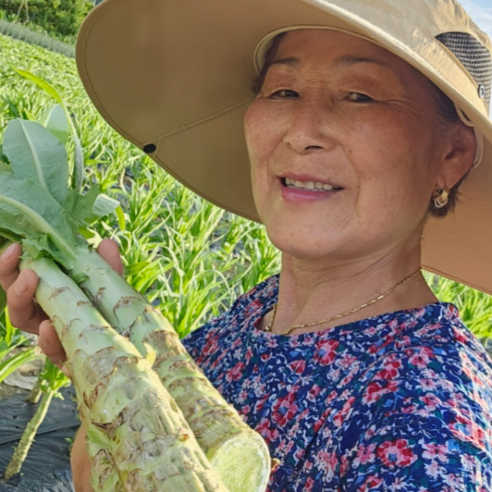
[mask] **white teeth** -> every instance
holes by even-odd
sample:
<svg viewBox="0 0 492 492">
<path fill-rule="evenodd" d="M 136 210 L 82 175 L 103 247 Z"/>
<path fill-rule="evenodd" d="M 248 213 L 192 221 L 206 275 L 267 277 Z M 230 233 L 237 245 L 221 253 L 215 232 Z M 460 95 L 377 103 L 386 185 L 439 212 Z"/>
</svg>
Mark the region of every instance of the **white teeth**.
<svg viewBox="0 0 492 492">
<path fill-rule="evenodd" d="M 319 190 L 330 191 L 334 189 L 334 186 L 319 182 L 308 181 L 304 182 L 299 181 L 289 178 L 285 178 L 285 183 L 288 187 L 304 189 L 313 190 Z"/>
</svg>

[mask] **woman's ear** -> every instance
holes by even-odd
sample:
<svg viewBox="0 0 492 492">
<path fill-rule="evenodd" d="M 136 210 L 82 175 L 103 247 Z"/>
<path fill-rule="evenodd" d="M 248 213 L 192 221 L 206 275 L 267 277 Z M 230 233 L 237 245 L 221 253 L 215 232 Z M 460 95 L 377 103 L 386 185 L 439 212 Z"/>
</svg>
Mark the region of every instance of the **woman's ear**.
<svg viewBox="0 0 492 492">
<path fill-rule="evenodd" d="M 442 157 L 437 184 L 439 188 L 448 190 L 454 187 L 472 167 L 475 159 L 477 144 L 474 129 L 461 122 L 455 125 L 449 133 Z"/>
</svg>

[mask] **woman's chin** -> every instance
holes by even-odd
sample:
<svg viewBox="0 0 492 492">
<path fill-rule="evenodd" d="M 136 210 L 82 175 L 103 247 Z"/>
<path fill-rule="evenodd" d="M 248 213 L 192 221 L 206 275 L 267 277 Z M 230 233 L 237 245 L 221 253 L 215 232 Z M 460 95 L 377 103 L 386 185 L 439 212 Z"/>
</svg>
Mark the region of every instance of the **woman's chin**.
<svg viewBox="0 0 492 492">
<path fill-rule="evenodd" d="M 289 227 L 287 230 L 278 224 L 274 227 L 267 227 L 267 234 L 273 245 L 285 255 L 289 255 L 298 259 L 308 260 L 325 259 L 330 257 L 330 255 L 336 255 L 336 251 L 339 251 L 338 239 L 332 236 L 330 238 L 326 233 L 321 235 L 317 234 L 309 233 L 303 228 Z"/>
</svg>

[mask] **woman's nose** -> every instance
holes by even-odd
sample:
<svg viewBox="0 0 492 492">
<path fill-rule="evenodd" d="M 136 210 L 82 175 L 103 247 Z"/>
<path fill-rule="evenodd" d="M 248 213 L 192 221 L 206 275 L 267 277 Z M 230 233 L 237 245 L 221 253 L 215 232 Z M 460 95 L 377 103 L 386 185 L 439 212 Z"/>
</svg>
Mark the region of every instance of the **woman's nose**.
<svg viewBox="0 0 492 492">
<path fill-rule="evenodd" d="M 292 150 L 301 154 L 315 151 L 332 149 L 336 144 L 334 132 L 334 116 L 332 108 L 327 104 L 317 99 L 309 100 L 304 100 L 300 99 L 296 103 L 291 113 L 288 128 L 284 136 L 284 143 Z"/>
</svg>

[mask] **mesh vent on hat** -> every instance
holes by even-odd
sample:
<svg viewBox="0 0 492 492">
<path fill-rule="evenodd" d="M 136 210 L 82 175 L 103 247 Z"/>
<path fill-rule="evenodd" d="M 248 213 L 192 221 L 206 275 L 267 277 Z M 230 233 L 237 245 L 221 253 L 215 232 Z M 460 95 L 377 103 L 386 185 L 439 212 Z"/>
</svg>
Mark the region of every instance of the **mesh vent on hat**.
<svg viewBox="0 0 492 492">
<path fill-rule="evenodd" d="M 490 105 L 492 78 L 492 56 L 488 49 L 470 34 L 461 32 L 448 32 L 436 36 L 436 39 L 446 46 L 456 57 L 468 71 L 479 86 L 480 96 L 484 98 L 489 109 Z"/>
</svg>

